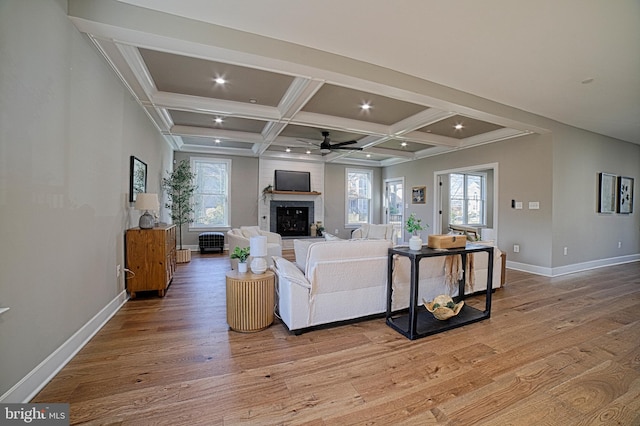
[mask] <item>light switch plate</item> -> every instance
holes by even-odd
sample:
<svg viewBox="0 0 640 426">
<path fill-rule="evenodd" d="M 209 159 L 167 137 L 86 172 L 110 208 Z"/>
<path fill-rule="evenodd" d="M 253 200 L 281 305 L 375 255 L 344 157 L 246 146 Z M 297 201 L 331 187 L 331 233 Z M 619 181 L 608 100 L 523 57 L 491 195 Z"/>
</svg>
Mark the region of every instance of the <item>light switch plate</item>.
<svg viewBox="0 0 640 426">
<path fill-rule="evenodd" d="M 523 203 L 518 201 L 516 201 L 515 206 L 516 209 L 523 209 Z"/>
<path fill-rule="evenodd" d="M 529 208 L 530 210 L 539 209 L 540 207 L 540 206 L 539 202 L 535 201 L 537 202 L 529 202 Z"/>
</svg>

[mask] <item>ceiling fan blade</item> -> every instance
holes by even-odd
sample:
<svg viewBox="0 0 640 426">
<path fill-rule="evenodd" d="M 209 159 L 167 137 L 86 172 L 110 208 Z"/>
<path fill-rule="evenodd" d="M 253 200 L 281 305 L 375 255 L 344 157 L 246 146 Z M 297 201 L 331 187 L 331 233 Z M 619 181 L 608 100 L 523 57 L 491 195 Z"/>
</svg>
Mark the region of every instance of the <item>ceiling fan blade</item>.
<svg viewBox="0 0 640 426">
<path fill-rule="evenodd" d="M 316 148 L 320 146 L 320 144 L 306 140 L 302 139 L 295 139 L 299 142 L 316 147 Z"/>
<path fill-rule="evenodd" d="M 341 146 L 354 144 L 358 142 L 354 140 L 351 141 L 339 142 L 331 144 L 331 147 L 337 147 Z"/>
<path fill-rule="evenodd" d="M 344 147 L 332 145 L 331 149 L 342 150 L 356 150 L 360 151 L 364 149 L 363 148 L 357 147 Z"/>
</svg>

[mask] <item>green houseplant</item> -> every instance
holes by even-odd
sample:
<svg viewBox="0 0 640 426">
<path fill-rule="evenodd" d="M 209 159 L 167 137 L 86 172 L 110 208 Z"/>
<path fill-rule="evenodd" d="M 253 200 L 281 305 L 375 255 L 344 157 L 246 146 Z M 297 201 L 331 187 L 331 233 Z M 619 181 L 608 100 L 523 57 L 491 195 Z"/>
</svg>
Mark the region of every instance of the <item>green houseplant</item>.
<svg viewBox="0 0 640 426">
<path fill-rule="evenodd" d="M 423 228 L 422 219 L 416 217 L 414 213 L 411 213 L 405 224 L 405 228 L 412 236 L 409 241 L 409 248 L 412 250 L 420 250 L 422 247 L 422 240 L 419 235 L 419 231 L 423 231 L 424 227 L 429 227 L 426 223 Z"/>
<path fill-rule="evenodd" d="M 239 263 L 238 264 L 238 271 L 242 273 L 247 272 L 247 260 L 250 254 L 250 247 L 245 247 L 243 248 L 236 246 L 234 250 L 230 255 L 230 259 L 238 259 Z"/>
<path fill-rule="evenodd" d="M 179 264 L 191 261 L 191 255 L 189 249 L 183 249 L 182 236 L 182 228 L 184 224 L 188 224 L 194 221 L 193 215 L 194 211 L 193 206 L 193 195 L 197 187 L 194 183 L 195 174 L 191 172 L 189 161 L 185 159 L 181 161 L 167 177 L 162 179 L 162 186 L 167 192 L 168 201 L 164 206 L 170 210 L 170 216 L 174 224 L 177 225 L 179 248 L 177 252 L 177 260 Z"/>
</svg>

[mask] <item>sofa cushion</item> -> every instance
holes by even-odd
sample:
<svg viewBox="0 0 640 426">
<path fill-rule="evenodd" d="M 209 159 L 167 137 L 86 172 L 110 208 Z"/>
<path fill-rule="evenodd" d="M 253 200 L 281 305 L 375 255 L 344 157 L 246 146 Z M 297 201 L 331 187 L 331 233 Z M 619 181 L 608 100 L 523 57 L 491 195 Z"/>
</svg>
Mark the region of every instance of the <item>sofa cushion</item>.
<svg viewBox="0 0 640 426">
<path fill-rule="evenodd" d="M 306 288 L 311 288 L 309 283 L 300 269 L 288 260 L 278 256 L 274 256 L 272 257 L 278 276 L 279 276 L 291 282 L 299 285 Z"/>
<path fill-rule="evenodd" d="M 318 241 L 311 239 L 297 239 L 292 243 L 294 244 L 295 264 L 301 271 L 305 271 L 307 255 L 308 255 L 309 246 Z"/>
<path fill-rule="evenodd" d="M 261 236 L 259 226 L 241 226 L 240 229 L 242 233 L 242 234 L 245 238 L 249 238 L 259 236 Z"/>
<path fill-rule="evenodd" d="M 336 236 L 332 234 L 328 233 L 325 232 L 324 235 L 326 241 L 336 241 L 343 240 L 343 239 Z"/>
<path fill-rule="evenodd" d="M 375 225 L 369 225 L 367 237 L 369 239 L 390 239 L 391 235 L 390 233 L 392 230 L 392 225 Z M 386 234 L 389 233 L 389 235 Z"/>
</svg>

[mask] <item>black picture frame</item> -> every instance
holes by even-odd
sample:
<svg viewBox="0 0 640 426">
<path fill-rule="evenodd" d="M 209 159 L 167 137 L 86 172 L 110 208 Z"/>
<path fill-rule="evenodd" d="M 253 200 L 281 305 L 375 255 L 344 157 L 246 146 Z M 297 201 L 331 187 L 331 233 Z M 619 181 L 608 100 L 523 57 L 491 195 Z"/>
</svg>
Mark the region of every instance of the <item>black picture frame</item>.
<svg viewBox="0 0 640 426">
<path fill-rule="evenodd" d="M 615 175 L 607 173 L 599 173 L 598 186 L 598 213 L 614 213 L 616 210 L 617 177 Z"/>
<path fill-rule="evenodd" d="M 138 193 L 142 193 L 146 192 L 147 164 L 136 157 L 131 155 L 130 160 L 130 183 L 129 202 L 135 202 Z"/>
<path fill-rule="evenodd" d="M 624 214 L 631 214 L 633 211 L 633 201 L 634 179 L 630 177 L 618 176 L 617 183 L 617 213 Z"/>
</svg>

